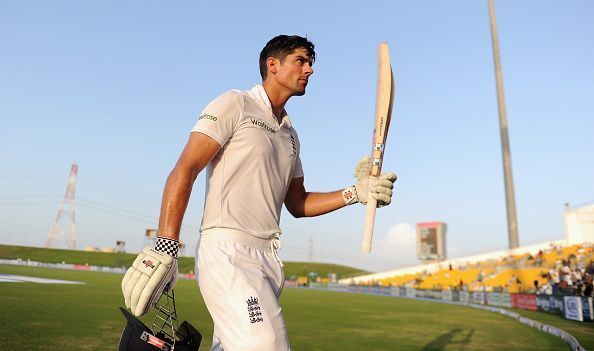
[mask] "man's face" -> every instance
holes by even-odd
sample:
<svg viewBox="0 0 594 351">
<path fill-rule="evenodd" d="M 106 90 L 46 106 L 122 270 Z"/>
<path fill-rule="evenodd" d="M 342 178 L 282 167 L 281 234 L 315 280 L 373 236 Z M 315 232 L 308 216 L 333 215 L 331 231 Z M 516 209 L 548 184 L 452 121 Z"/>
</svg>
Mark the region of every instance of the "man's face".
<svg viewBox="0 0 594 351">
<path fill-rule="evenodd" d="M 291 91 L 291 96 L 301 96 L 305 94 L 305 89 L 308 83 L 309 76 L 314 73 L 311 64 L 311 59 L 306 49 L 300 48 L 286 56 L 283 62 L 277 61 L 278 69 L 275 76 L 280 85 Z"/>
</svg>

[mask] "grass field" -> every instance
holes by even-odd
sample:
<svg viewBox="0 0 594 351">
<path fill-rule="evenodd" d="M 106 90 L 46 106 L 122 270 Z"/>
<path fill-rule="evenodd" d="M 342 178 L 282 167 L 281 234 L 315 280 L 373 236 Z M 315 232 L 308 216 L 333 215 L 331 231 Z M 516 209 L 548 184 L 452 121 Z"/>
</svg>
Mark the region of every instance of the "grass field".
<svg viewBox="0 0 594 351">
<path fill-rule="evenodd" d="M 50 263 L 86 264 L 100 266 L 116 267 L 129 266 L 138 254 L 124 253 L 88 252 L 76 250 L 67 250 L 5 245 L 0 245 L 0 258 L 7 259 L 16 259 L 29 260 Z M 355 268 L 339 265 L 323 263 L 301 262 L 284 262 L 285 277 L 296 276 L 304 276 L 311 272 L 315 272 L 323 277 L 332 272 L 336 273 L 341 278 L 345 278 L 357 275 L 365 274 L 369 272 Z M 187 273 L 194 270 L 194 257 L 182 257 L 178 258 L 179 270 L 182 273 Z"/>
<path fill-rule="evenodd" d="M 301 289 L 285 289 L 281 301 L 293 350 L 540 350 L 564 350 L 568 347 L 559 339 L 526 326 L 508 317 L 467 307 L 386 297 Z M 0 273 L 80 281 L 85 285 L 69 285 L 26 283 L 0 283 L 0 304 L 3 312 L 0 316 L 0 339 L 4 350 L 115 350 L 125 321 L 117 307 L 123 303 L 120 288 L 121 275 L 106 273 L 0 265 Z M 212 333 L 212 322 L 200 297 L 195 281 L 181 280 L 175 290 L 179 317 L 188 320 L 202 332 L 204 339 L 201 350 L 208 350 Z M 567 321 L 552 315 L 536 314 L 530 317 L 563 328 L 576 336 L 584 347 L 594 349 L 594 327 L 590 324 Z"/>
</svg>

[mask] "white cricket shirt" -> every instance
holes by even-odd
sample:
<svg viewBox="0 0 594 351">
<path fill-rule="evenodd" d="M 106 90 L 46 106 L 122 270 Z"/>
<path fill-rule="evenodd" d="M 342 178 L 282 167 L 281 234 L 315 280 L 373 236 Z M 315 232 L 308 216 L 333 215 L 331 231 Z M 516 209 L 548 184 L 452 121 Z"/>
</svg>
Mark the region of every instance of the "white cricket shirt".
<svg viewBox="0 0 594 351">
<path fill-rule="evenodd" d="M 281 210 L 291 179 L 304 176 L 299 155 L 300 146 L 297 134 L 291 124 L 289 117 L 285 114 L 280 125 L 272 111 L 270 102 L 263 86 L 257 84 L 253 89 L 246 91 L 232 90 L 221 95 L 208 104 L 202 112 L 192 132 L 200 132 L 212 138 L 219 143 L 222 147 L 207 167 L 206 180 L 206 196 L 201 231 L 213 228 L 232 228 L 262 238 L 269 238 L 276 233 L 281 233 L 279 223 Z"/>
</svg>

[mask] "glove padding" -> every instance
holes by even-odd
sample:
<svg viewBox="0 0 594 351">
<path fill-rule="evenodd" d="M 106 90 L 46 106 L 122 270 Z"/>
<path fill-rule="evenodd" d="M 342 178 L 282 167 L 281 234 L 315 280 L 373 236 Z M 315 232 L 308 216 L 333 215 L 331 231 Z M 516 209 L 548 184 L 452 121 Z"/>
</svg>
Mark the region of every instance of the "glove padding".
<svg viewBox="0 0 594 351">
<path fill-rule="evenodd" d="M 397 178 L 396 174 L 391 172 L 383 173 L 378 177 L 371 177 L 370 174 L 372 167 L 372 162 L 369 156 L 364 156 L 358 163 L 355 170 L 354 175 L 357 180 L 355 185 L 357 201 L 362 204 L 367 204 L 368 194 L 371 194 L 377 201 L 377 208 L 382 207 L 390 204 L 392 195 L 393 184 Z"/>
<path fill-rule="evenodd" d="M 140 253 L 126 273 L 122 281 L 122 290 L 125 300 L 126 307 L 131 309 L 132 313 L 136 316 L 140 316 L 147 313 L 153 305 L 157 303 L 164 290 L 172 289 L 177 281 L 178 270 L 177 259 L 163 252 L 147 247 Z"/>
</svg>

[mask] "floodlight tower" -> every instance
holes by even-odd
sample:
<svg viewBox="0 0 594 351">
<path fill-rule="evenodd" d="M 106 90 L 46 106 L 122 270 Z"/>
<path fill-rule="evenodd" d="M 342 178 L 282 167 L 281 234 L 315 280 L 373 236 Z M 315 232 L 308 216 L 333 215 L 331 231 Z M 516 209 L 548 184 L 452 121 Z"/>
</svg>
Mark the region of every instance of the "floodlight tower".
<svg viewBox="0 0 594 351">
<path fill-rule="evenodd" d="M 75 209 L 75 194 L 78 166 L 75 162 L 71 167 L 70 175 L 64 198 L 61 203 L 54 223 L 49 232 L 45 245 L 48 248 L 53 246 L 58 238 L 67 233 L 66 242 L 69 249 L 76 249 L 76 232 Z M 62 222 L 69 227 L 65 230 L 62 226 Z"/>
<path fill-rule="evenodd" d="M 493 51 L 495 69 L 497 94 L 500 129 L 504 174 L 507 213 L 508 231 L 509 248 L 512 249 L 519 247 L 519 239 L 515 200 L 515 195 L 512 172 L 511 155 L 509 143 L 508 126 L 506 112 L 506 107 L 503 89 L 503 81 L 499 50 L 499 46 L 493 0 L 488 0 L 491 32 Z"/>
</svg>

